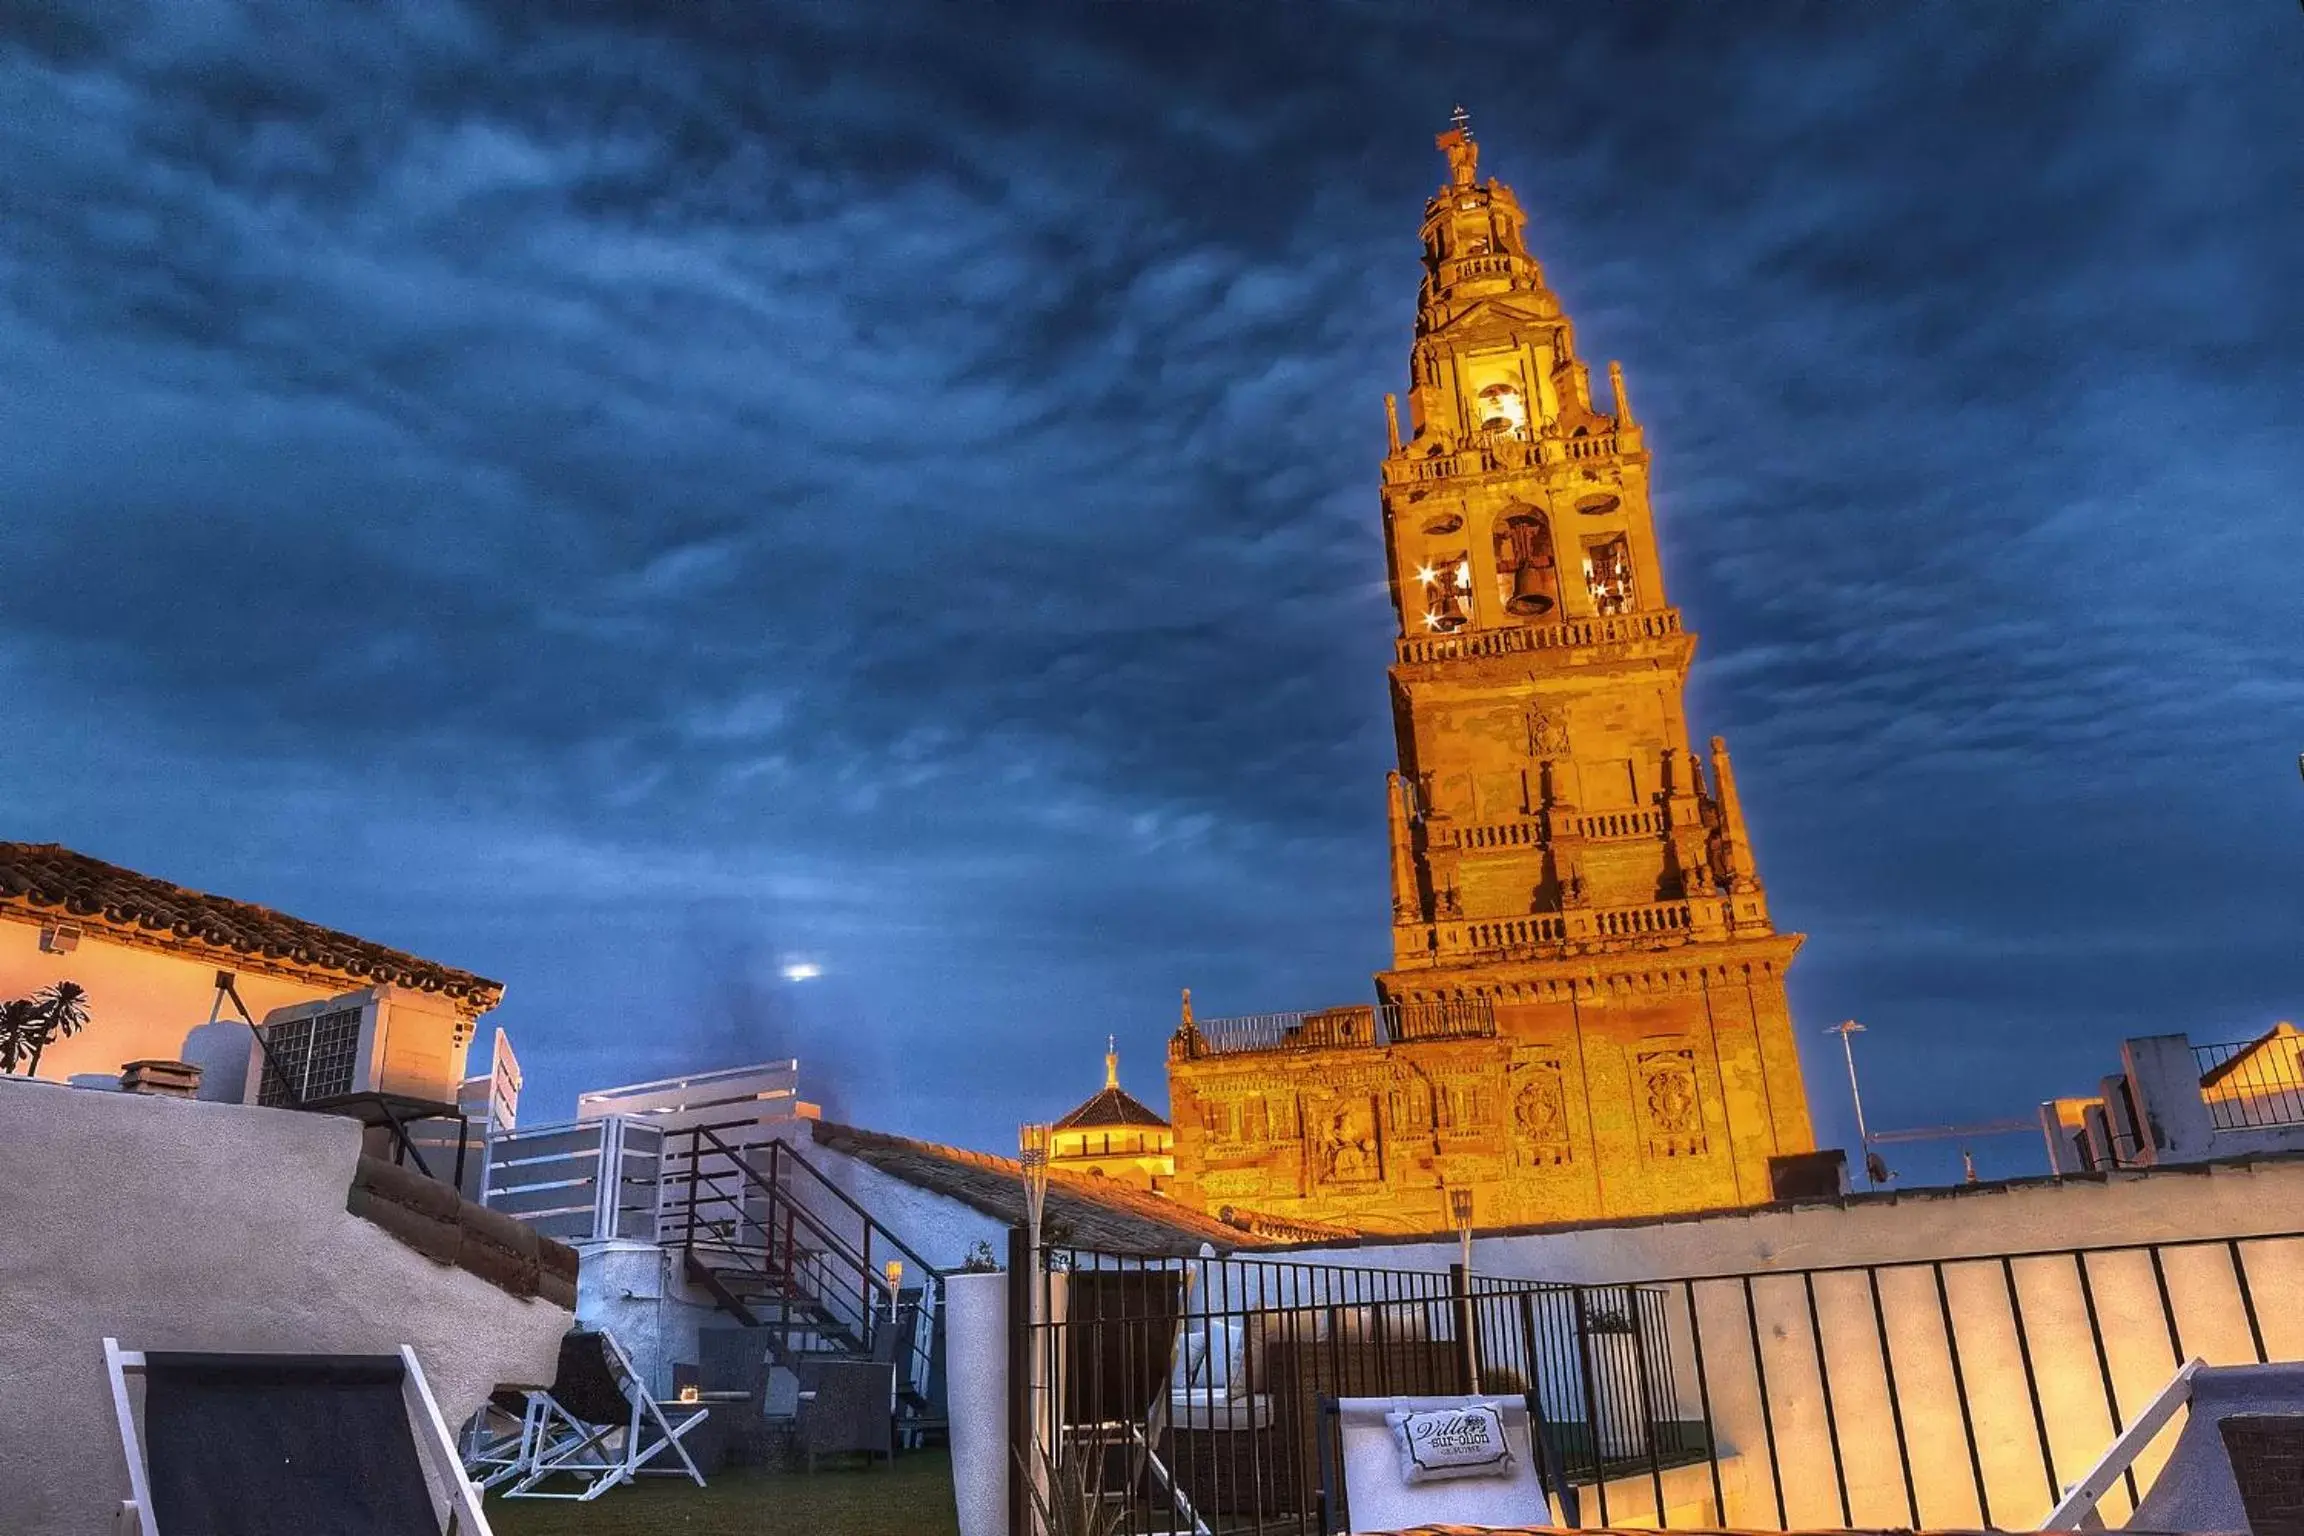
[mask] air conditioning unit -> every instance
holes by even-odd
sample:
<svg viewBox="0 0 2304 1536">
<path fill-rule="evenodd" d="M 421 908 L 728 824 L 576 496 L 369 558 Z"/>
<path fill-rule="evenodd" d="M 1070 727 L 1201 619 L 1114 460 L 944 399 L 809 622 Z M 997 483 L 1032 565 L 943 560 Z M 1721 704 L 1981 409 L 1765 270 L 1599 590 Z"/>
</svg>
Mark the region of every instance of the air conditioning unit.
<svg viewBox="0 0 2304 1536">
<path fill-rule="evenodd" d="M 470 1030 L 451 999 L 387 984 L 269 1011 L 258 1029 L 260 1044 L 250 1051 L 243 1102 L 278 1107 L 302 1106 L 352 1093 L 382 1092 L 438 1103 L 457 1102 Z"/>
</svg>

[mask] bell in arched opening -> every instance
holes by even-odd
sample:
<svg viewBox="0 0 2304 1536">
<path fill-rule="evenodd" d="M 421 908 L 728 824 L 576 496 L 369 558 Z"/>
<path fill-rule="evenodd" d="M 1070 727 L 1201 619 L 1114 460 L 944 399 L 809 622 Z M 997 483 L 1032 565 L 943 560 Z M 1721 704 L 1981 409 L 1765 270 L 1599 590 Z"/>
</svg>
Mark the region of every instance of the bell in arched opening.
<svg viewBox="0 0 2304 1536">
<path fill-rule="evenodd" d="M 1557 577 L 1548 525 L 1542 513 L 1529 508 L 1507 514 L 1495 533 L 1497 564 L 1506 610 L 1525 619 L 1540 616 L 1552 610 L 1558 602 Z"/>
</svg>

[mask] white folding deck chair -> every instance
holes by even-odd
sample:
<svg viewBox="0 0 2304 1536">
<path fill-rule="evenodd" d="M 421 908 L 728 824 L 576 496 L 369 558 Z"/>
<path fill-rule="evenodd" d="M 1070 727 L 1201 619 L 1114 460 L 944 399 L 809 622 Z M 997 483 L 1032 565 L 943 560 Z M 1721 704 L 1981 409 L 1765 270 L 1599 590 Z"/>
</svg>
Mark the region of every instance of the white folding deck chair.
<svg viewBox="0 0 2304 1536">
<path fill-rule="evenodd" d="M 229 1531 L 235 1536 L 308 1536 L 311 1532 L 355 1530 L 397 1536 L 490 1536 L 490 1529 L 412 1348 L 379 1357 L 130 1351 L 106 1337 L 103 1352 L 132 1494 L 117 1510 L 116 1528 L 133 1536 Z M 129 1378 L 142 1382 L 141 1417 Z"/>
<path fill-rule="evenodd" d="M 641 1475 L 687 1475 L 701 1488 L 706 1480 L 681 1441 L 709 1415 L 703 1405 L 656 1400 L 613 1335 L 603 1330 L 577 1329 L 564 1336 L 556 1378 L 550 1391 L 529 1391 L 520 1464 L 502 1495 L 507 1498 L 554 1498 L 589 1501 Z M 571 1489 L 547 1489 L 539 1486 L 555 1476 L 573 1477 L 579 1486 Z M 681 1463 L 678 1467 L 648 1465 L 667 1450 Z"/>
<path fill-rule="evenodd" d="M 2245 1505 L 2244 1473 L 2227 1448 L 2226 1421 L 2293 1420 L 2304 1413 L 2304 1363 L 2211 1367 L 2197 1357 L 2186 1363 L 2053 1509 L 2040 1530 L 2082 1530 L 2095 1516 L 2098 1503 L 2181 1409 L 2187 1416 L 2177 1441 L 2149 1489 L 2145 1490 L 2127 1524 L 2138 1531 L 2247 1532 L 2252 1526 Z"/>
<path fill-rule="evenodd" d="M 459 1438 L 461 1460 L 467 1476 L 484 1492 L 527 1471 L 540 1416 L 534 1410 L 529 1389 L 499 1387 L 465 1426 Z"/>
<path fill-rule="evenodd" d="M 1340 1530 L 1389 1531 L 1428 1526 L 1513 1527 L 1576 1524 L 1576 1511 L 1564 1507 L 1556 1514 L 1546 1487 L 1526 1397 L 1506 1393 L 1447 1396 L 1344 1398 L 1329 1402 L 1335 1417 L 1334 1464 L 1332 1469 L 1330 1437 L 1323 1432 L 1320 1444 L 1323 1501 L 1322 1536 Z M 1396 1437 L 1385 1416 L 1396 1411 L 1420 1413 L 1462 1408 L 1477 1404 L 1494 1405 L 1501 1418 L 1511 1460 L 1498 1475 L 1416 1484 L 1404 1481 Z"/>
</svg>

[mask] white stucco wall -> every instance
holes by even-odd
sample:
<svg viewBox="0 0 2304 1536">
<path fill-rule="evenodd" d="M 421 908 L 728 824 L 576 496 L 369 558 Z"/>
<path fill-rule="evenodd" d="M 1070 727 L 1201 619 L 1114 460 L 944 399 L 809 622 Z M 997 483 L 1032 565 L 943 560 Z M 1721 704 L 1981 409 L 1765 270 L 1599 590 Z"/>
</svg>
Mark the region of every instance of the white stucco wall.
<svg viewBox="0 0 2304 1536">
<path fill-rule="evenodd" d="M 655 1244 L 626 1239 L 578 1242 L 579 1265 L 577 1317 L 584 1326 L 612 1332 L 656 1395 L 669 1398 L 674 1389 L 672 1365 L 700 1361 L 700 1329 L 734 1322 L 685 1277 L 678 1252 Z"/>
<path fill-rule="evenodd" d="M 108 1334 L 140 1349 L 384 1353 L 412 1344 L 452 1428 L 500 1381 L 550 1380 L 570 1313 L 543 1300 L 517 1300 L 469 1273 L 433 1262 L 344 1207 L 360 1150 L 360 1128 L 349 1120 L 236 1105 L 73 1090 L 46 1083 L 0 1078 L 0 1417 L 0 1530 L 12 1536 L 107 1536 L 128 1481 L 104 1372 L 100 1340 Z"/>
<path fill-rule="evenodd" d="M 40 1076 L 58 1083 L 80 1074 L 116 1077 L 123 1063 L 139 1059 L 189 1060 L 204 1066 L 201 1097 L 228 1101 L 241 1098 L 250 1048 L 248 1028 L 226 1004 L 223 1023 L 208 1024 L 216 1003 L 216 960 L 113 942 L 100 928 L 87 925 L 76 949 L 58 955 L 39 948 L 42 923 L 0 913 L 0 999 L 22 997 L 63 980 L 76 981 L 87 990 L 91 1023 L 78 1035 L 52 1044 L 42 1056 Z M 259 1020 L 271 1009 L 325 998 L 350 989 L 357 983 L 310 984 L 243 970 L 237 973 L 236 989 Z"/>
<path fill-rule="evenodd" d="M 925 1190 L 808 1138 L 808 1122 L 800 1122 L 800 1150 L 807 1160 L 928 1263 L 945 1272 L 961 1268 L 973 1244 L 989 1242 L 996 1263 L 1006 1263 L 1008 1224 L 966 1203 Z M 824 1212 L 845 1234 L 850 1220 L 840 1213 Z"/>
</svg>

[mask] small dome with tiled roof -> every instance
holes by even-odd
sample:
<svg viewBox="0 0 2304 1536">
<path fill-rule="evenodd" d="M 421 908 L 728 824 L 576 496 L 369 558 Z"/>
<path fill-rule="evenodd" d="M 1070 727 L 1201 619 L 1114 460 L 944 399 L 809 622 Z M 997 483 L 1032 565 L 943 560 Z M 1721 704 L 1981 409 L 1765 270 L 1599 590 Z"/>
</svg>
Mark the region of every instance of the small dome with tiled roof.
<svg viewBox="0 0 2304 1536">
<path fill-rule="evenodd" d="M 1115 1179 L 1158 1193 L 1174 1174 L 1174 1134 L 1168 1120 L 1120 1088 L 1116 1042 L 1108 1038 L 1104 1089 L 1066 1114 L 1049 1129 L 1050 1166 L 1094 1177 Z"/>
<path fill-rule="evenodd" d="M 1055 1122 L 1054 1130 L 1068 1131 L 1114 1127 L 1140 1126 L 1168 1128 L 1169 1121 L 1120 1088 L 1118 1078 L 1116 1040 L 1108 1040 L 1106 1081 L 1103 1089 Z"/>
</svg>

